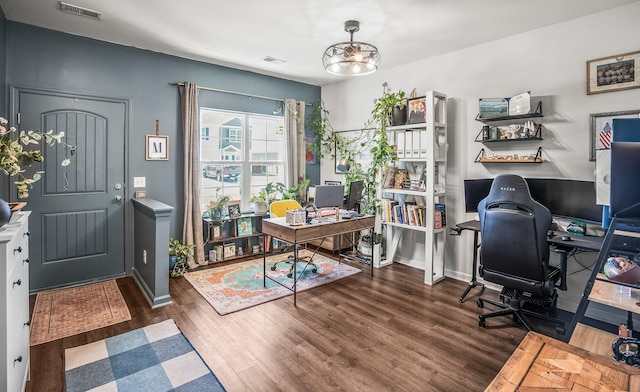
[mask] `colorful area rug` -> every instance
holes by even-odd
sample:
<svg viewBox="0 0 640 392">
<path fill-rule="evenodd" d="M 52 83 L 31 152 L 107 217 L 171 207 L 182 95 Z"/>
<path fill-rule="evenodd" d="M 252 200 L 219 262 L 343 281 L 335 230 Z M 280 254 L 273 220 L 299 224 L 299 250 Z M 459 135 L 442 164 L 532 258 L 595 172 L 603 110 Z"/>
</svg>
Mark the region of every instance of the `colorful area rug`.
<svg viewBox="0 0 640 392">
<path fill-rule="evenodd" d="M 111 325 L 130 320 L 131 316 L 125 301 L 115 280 L 103 282 L 65 289 L 39 293 L 37 295 L 32 318 L 30 344 L 36 345 Z"/>
<path fill-rule="evenodd" d="M 199 271 L 189 272 L 184 276 L 195 288 L 214 308 L 219 314 L 223 315 L 244 309 L 293 294 L 290 290 L 272 281 L 267 280 L 267 288 L 263 284 L 263 259 L 259 258 L 231 265 L 211 268 Z M 317 273 L 313 273 L 310 268 L 304 271 L 304 275 L 298 280 L 297 287 L 298 292 L 310 289 L 361 272 L 361 270 L 333 260 L 317 253 L 314 257 L 314 261 L 318 267 Z M 275 272 L 270 270 L 273 263 L 286 258 L 288 254 L 282 254 L 267 257 L 267 275 L 290 287 L 292 286 L 292 279 L 287 277 L 291 264 L 279 263 Z M 300 252 L 300 257 L 312 254 L 305 250 Z M 304 264 L 299 263 L 300 271 Z"/>
<path fill-rule="evenodd" d="M 152 391 L 209 392 L 226 390 L 189 342 L 179 330 L 172 319 L 89 344 L 65 350 L 65 379 L 67 392 L 92 391 L 108 392 L 112 391 L 129 392 Z"/>
</svg>

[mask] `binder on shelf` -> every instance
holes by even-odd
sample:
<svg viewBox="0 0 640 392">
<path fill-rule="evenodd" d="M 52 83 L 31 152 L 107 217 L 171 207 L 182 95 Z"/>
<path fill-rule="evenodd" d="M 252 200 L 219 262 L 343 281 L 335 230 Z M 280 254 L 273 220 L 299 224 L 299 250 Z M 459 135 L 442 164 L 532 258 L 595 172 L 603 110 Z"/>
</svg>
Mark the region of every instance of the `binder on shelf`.
<svg viewBox="0 0 640 392">
<path fill-rule="evenodd" d="M 398 132 L 397 135 L 397 150 L 398 158 L 401 159 L 405 158 L 405 133 L 403 132 Z"/>
<path fill-rule="evenodd" d="M 412 144 L 413 152 L 413 158 L 417 158 L 421 157 L 420 154 L 421 146 L 420 142 L 421 136 L 420 138 L 421 131 L 414 131 L 412 132 L 413 136 Z"/>
<path fill-rule="evenodd" d="M 409 131 L 405 131 L 404 133 L 405 145 L 405 158 L 410 159 L 414 157 L 413 154 L 413 132 Z"/>
<path fill-rule="evenodd" d="M 427 130 L 423 130 L 421 131 L 420 132 L 420 152 L 419 157 L 425 159 L 423 158 L 427 158 L 427 150 L 428 152 L 427 141 L 428 136 L 427 134 Z"/>
</svg>

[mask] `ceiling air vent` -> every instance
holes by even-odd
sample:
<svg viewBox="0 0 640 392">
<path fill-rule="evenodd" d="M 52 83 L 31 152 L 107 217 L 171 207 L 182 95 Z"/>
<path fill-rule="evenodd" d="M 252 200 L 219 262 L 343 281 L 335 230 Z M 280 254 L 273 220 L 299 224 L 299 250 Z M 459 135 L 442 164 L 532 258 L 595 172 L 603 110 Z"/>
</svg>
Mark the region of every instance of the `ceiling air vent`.
<svg viewBox="0 0 640 392">
<path fill-rule="evenodd" d="M 64 12 L 70 13 L 76 15 L 82 16 L 98 20 L 100 20 L 102 16 L 102 13 L 97 11 L 92 10 L 82 7 L 63 2 L 60 2 L 60 10 Z"/>
</svg>

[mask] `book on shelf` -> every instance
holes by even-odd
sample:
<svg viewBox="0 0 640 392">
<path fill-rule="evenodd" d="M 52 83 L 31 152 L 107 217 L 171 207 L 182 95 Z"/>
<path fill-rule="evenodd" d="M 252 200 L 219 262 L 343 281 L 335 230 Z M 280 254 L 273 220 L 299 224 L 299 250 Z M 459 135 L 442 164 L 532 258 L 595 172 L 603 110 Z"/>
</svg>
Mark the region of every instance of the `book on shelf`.
<svg viewBox="0 0 640 392">
<path fill-rule="evenodd" d="M 434 222 L 434 228 L 437 228 L 435 229 L 446 227 L 446 212 L 445 205 L 443 204 L 435 204 L 434 209 L 434 215 L 435 213 Z"/>
</svg>

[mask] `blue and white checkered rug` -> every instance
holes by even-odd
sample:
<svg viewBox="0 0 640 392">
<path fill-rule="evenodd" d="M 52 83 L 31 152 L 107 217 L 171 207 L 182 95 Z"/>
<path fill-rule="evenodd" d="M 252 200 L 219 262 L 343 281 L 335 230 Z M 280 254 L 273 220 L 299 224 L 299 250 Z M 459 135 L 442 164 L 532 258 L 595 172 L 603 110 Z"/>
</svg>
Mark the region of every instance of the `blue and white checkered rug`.
<svg viewBox="0 0 640 392">
<path fill-rule="evenodd" d="M 65 350 L 65 363 L 66 391 L 71 392 L 81 391 L 110 392 L 135 392 L 146 391 L 153 392 L 176 391 L 182 392 L 193 391 L 203 392 L 208 391 L 225 391 L 225 389 L 177 327 L 172 319 L 89 344 Z"/>
</svg>

